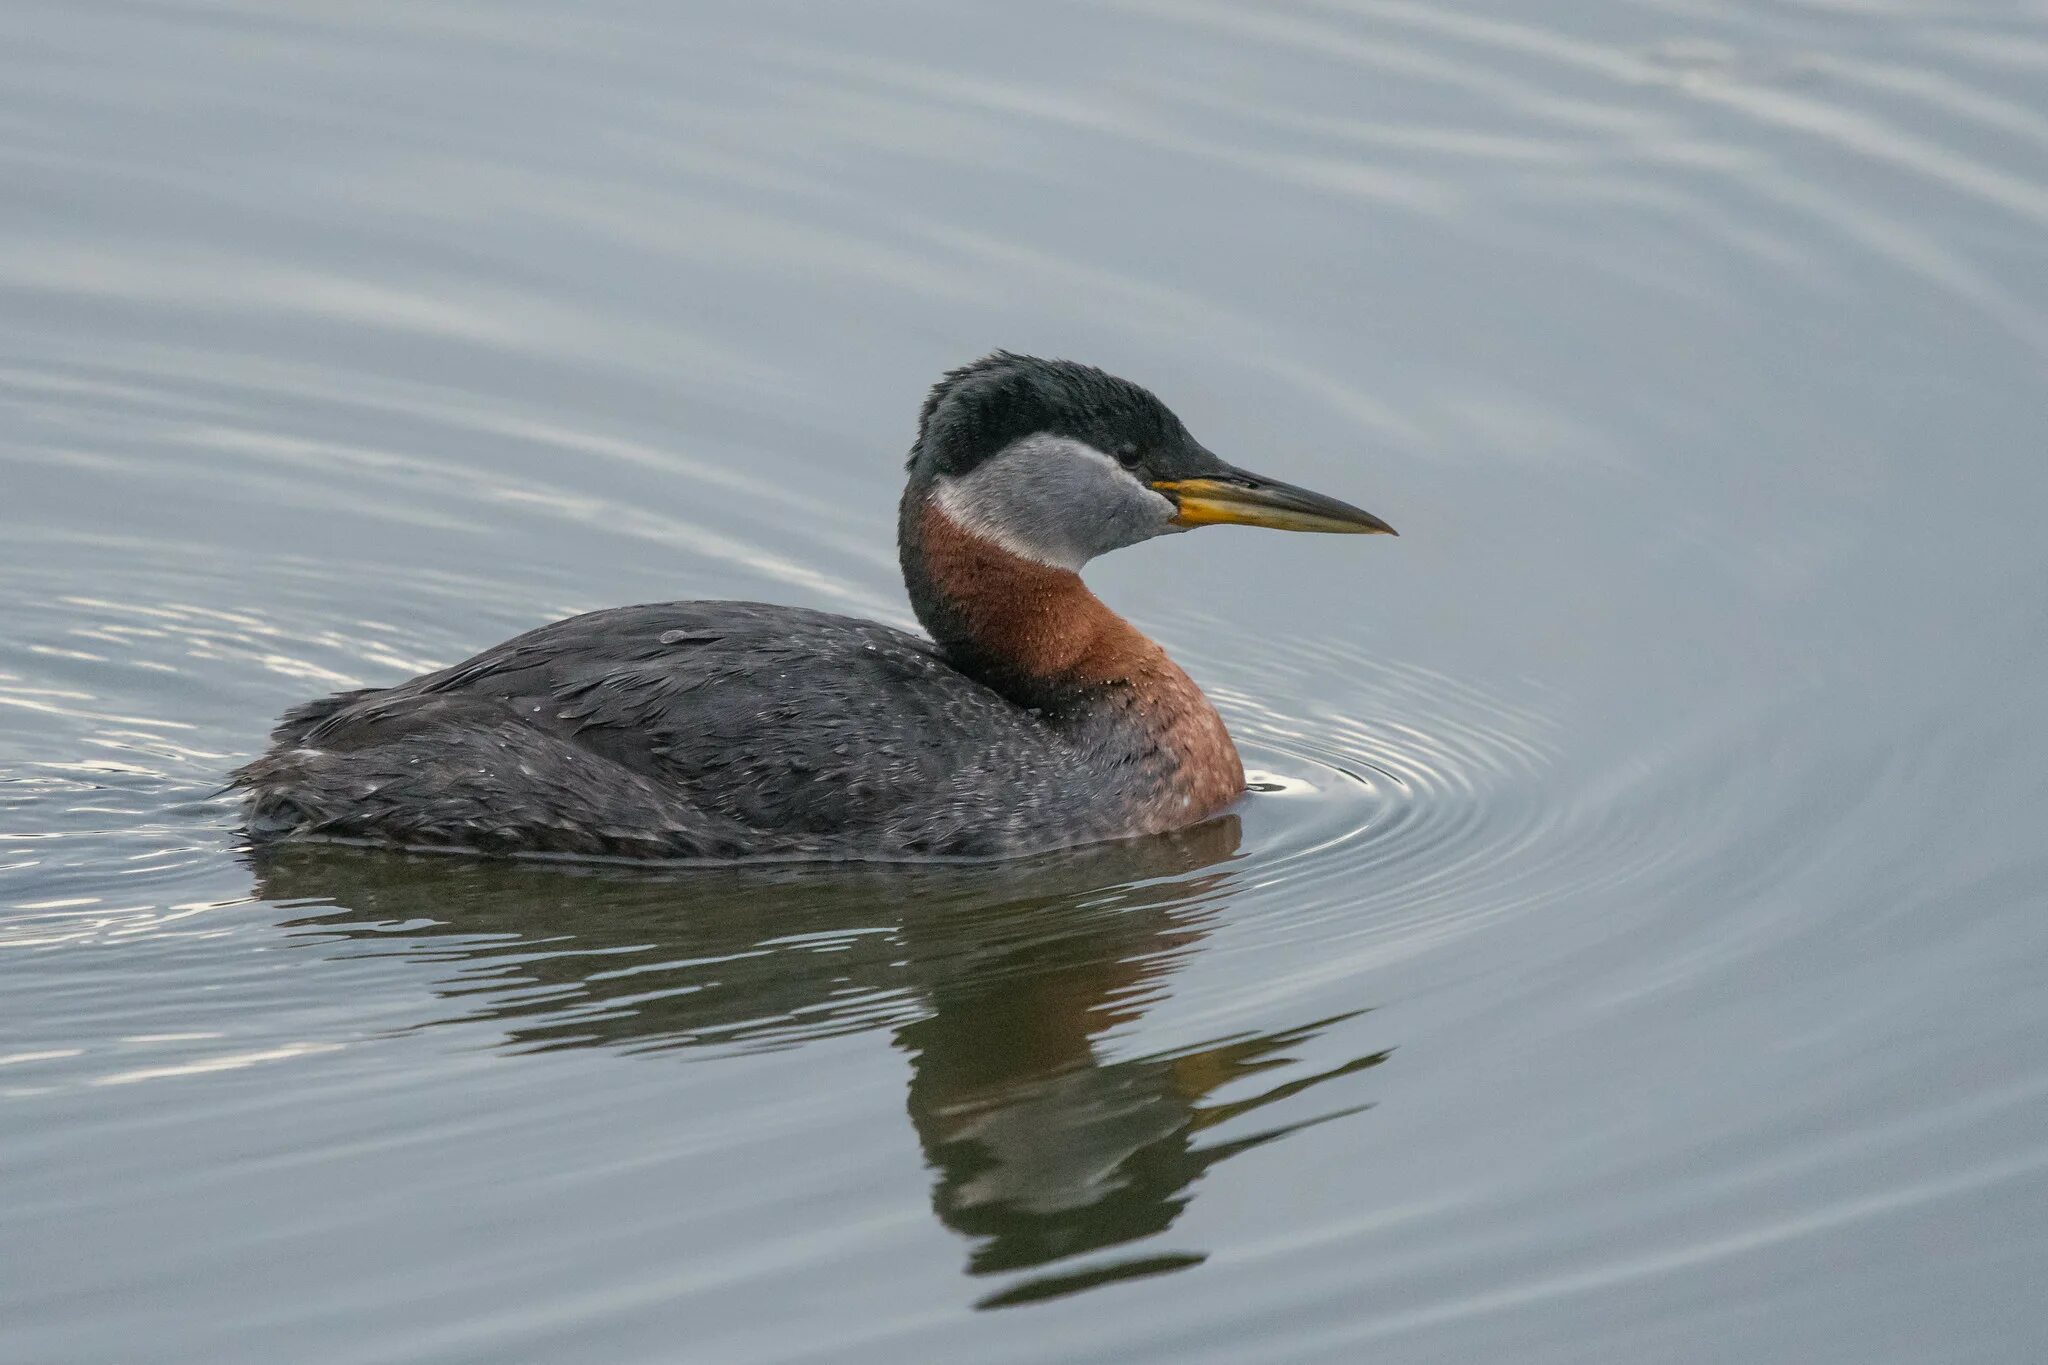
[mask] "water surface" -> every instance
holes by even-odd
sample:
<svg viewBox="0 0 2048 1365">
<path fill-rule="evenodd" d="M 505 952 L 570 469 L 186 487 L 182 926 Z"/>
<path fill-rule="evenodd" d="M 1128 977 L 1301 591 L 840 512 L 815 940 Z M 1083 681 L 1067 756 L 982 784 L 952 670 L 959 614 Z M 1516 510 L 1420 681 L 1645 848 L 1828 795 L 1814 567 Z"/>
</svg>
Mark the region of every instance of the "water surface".
<svg viewBox="0 0 2048 1365">
<path fill-rule="evenodd" d="M 1165 0 L 1043 5 L 18 2 L 0 11 L 0 1220 L 0 1359 L 114 1361 L 2021 1361 L 2046 1340 L 2048 742 L 2037 711 L 2048 671 L 2048 7 L 2026 3 L 1242 3 Z M 919 393 L 941 370 L 995 346 L 1083 358 L 1152 385 L 1222 455 L 1372 507 L 1404 532 L 1390 543 L 1217 530 L 1143 546 L 1090 570 L 1097 591 L 1163 641 L 1218 701 L 1262 787 L 1233 815 L 1180 838 L 997 867 L 646 873 L 311 850 L 252 856 L 216 788 L 284 706 L 324 690 L 400 679 L 572 610 L 677 597 L 763 598 L 907 621 L 888 537 Z"/>
</svg>

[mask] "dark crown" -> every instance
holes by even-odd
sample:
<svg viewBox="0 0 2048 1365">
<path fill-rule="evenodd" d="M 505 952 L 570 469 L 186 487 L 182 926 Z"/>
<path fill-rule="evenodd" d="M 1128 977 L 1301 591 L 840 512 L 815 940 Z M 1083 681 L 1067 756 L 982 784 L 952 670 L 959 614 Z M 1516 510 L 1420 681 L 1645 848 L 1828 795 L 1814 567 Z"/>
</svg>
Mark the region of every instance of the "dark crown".
<svg viewBox="0 0 2048 1365">
<path fill-rule="evenodd" d="M 919 433 L 907 465 L 913 474 L 958 476 L 1019 438 L 1042 432 L 1072 437 L 1112 455 L 1127 450 L 1150 454 L 1174 451 L 1194 443 L 1179 419 L 1147 389 L 1088 365 L 998 351 L 946 373 L 930 391 L 920 412 Z"/>
</svg>

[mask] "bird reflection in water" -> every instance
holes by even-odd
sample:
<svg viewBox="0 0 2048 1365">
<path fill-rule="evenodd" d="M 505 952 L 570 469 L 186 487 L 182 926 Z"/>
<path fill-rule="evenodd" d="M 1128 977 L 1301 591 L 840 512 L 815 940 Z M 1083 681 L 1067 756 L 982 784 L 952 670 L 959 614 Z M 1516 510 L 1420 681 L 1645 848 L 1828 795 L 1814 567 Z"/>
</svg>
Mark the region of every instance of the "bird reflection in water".
<svg viewBox="0 0 2048 1365">
<path fill-rule="evenodd" d="M 1141 1057 L 1102 1056 L 1105 1032 L 1136 1020 L 1202 939 L 1231 882 L 1239 822 L 1229 815 L 1180 834 L 1004 864 L 871 867 L 741 866 L 667 870 L 492 862 L 319 846 L 286 847 L 257 855 L 258 894 L 271 901 L 324 902 L 335 908 L 296 916 L 285 927 L 330 945 L 374 943 L 453 971 L 439 989 L 469 1020 L 495 1022 L 515 1050 L 603 1047 L 628 1052 L 792 1046 L 810 1038 L 888 1027 L 911 1062 L 908 1113 L 932 1173 L 935 1215 L 972 1243 L 971 1274 L 1018 1274 L 1125 1245 L 1169 1229 L 1204 1171 L 1229 1156 L 1367 1106 L 1359 1101 L 1205 1144 L 1204 1131 L 1385 1060 L 1379 1051 L 1222 1100 L 1217 1093 L 1272 1070 L 1299 1070 L 1292 1052 L 1351 1014 Z M 1172 1252 L 1111 1259 L 1020 1279 L 982 1302 L 993 1308 L 1199 1264 L 1199 1252 Z"/>
</svg>

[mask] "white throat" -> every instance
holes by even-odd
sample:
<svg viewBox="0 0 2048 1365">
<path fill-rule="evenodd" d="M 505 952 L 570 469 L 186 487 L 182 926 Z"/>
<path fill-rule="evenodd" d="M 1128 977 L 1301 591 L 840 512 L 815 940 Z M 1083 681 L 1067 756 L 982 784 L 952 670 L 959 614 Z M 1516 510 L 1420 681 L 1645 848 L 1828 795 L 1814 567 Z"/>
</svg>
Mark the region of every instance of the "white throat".
<svg viewBox="0 0 2048 1365">
<path fill-rule="evenodd" d="M 1039 432 L 1012 443 L 963 476 L 937 478 L 933 497 L 939 508 L 963 528 L 1014 555 L 1050 567 L 1076 571 L 1096 555 L 1172 530 L 1173 504 L 1104 452 L 1073 438 Z"/>
</svg>

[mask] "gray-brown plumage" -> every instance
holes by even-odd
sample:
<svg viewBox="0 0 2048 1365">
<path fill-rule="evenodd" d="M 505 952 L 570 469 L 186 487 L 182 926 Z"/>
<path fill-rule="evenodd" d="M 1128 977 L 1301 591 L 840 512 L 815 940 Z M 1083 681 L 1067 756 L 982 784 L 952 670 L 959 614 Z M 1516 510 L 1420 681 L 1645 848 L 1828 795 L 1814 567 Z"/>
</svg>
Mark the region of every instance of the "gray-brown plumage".
<svg viewBox="0 0 2048 1365">
<path fill-rule="evenodd" d="M 911 603 L 932 639 L 847 617 L 759 603 L 681 602 L 603 610 L 541 627 L 436 674 L 307 703 L 284 716 L 266 753 L 236 773 L 255 837 L 348 839 L 483 852 L 650 858 L 842 858 L 993 857 L 1178 828 L 1212 816 L 1243 791 L 1242 766 L 1216 712 L 1164 652 L 1086 591 L 1076 570 L 1093 555 L 1172 530 L 1225 521 L 1315 530 L 1388 531 L 1359 509 L 1235 470 L 1201 447 L 1150 392 L 1086 366 L 1000 354 L 947 374 L 924 404 L 898 536 Z"/>
</svg>

